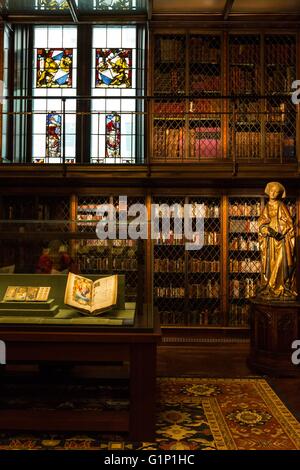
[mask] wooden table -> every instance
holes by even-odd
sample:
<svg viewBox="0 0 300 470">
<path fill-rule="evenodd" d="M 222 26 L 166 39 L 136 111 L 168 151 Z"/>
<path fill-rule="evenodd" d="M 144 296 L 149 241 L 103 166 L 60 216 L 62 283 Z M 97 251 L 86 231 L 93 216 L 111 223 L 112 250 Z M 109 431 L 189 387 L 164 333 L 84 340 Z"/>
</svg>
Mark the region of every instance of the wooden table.
<svg viewBox="0 0 300 470">
<path fill-rule="evenodd" d="M 155 433 L 155 403 L 156 355 L 157 345 L 161 336 L 158 322 L 153 323 L 152 307 L 145 305 L 143 314 L 137 317 L 134 326 L 130 327 L 71 328 L 30 326 L 0 325 L 0 339 L 6 342 L 7 363 L 31 363 L 44 364 L 50 362 L 80 364 L 88 363 L 128 361 L 130 366 L 129 386 L 130 390 L 130 402 L 129 411 L 49 410 L 1 410 L 0 425 L 1 430 L 73 431 L 129 432 L 129 438 L 134 441 L 147 440 L 153 440 Z"/>
</svg>

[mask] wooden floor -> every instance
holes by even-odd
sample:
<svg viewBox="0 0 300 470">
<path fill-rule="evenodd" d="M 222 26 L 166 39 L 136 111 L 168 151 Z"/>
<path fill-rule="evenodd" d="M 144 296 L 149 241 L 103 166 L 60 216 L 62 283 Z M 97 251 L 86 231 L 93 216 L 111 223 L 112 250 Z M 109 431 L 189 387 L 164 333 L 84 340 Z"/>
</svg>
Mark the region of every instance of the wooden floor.
<svg viewBox="0 0 300 470">
<path fill-rule="evenodd" d="M 255 377 L 259 376 L 265 378 L 277 394 L 300 422 L 300 378 L 277 378 L 262 376 L 251 370 L 247 367 L 246 360 L 249 349 L 249 342 L 235 343 L 229 343 L 198 343 L 191 345 L 160 345 L 158 351 L 158 368 L 157 372 L 159 376 L 183 376 L 244 378 L 249 377 Z"/>
</svg>

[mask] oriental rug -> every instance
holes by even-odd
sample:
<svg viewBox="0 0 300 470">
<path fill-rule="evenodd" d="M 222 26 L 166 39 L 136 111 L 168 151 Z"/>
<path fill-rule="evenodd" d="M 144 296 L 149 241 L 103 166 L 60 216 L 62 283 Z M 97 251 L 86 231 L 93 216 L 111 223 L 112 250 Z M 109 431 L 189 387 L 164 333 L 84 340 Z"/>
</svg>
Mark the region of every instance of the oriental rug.
<svg viewBox="0 0 300 470">
<path fill-rule="evenodd" d="M 265 380 L 261 379 L 209 379 L 180 377 L 182 378 L 157 378 L 157 425 L 155 442 L 130 442 L 121 435 L 111 435 L 91 433 L 38 434 L 32 433 L 7 433 L 0 431 L 0 450 L 168 450 L 300 450 L 300 424 L 282 402 Z M 120 409 L 127 405 L 116 392 L 109 399 L 110 407 L 116 406 Z M 90 404 L 80 403 L 80 409 L 85 406 L 89 409 L 103 407 L 104 401 L 103 396 L 99 403 L 94 398 Z M 0 429 L 1 429 L 1 409 L 5 406 L 5 397 L 0 397 Z M 19 396 L 15 399 L 23 408 L 26 401 Z M 70 407 L 77 405 L 69 398 L 65 406 Z M 77 384 L 77 395 L 82 397 L 82 391 Z M 95 391 L 90 390 L 95 397 Z M 60 409 L 65 404 L 60 403 Z"/>
</svg>

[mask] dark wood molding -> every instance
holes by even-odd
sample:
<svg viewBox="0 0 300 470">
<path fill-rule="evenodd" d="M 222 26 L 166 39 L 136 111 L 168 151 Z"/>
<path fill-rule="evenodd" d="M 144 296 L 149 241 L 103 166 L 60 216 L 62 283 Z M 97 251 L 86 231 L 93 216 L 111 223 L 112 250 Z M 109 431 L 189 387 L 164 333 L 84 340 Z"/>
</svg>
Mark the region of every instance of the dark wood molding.
<svg viewBox="0 0 300 470">
<path fill-rule="evenodd" d="M 170 27 L 174 29 L 174 25 L 182 25 L 186 27 L 214 28 L 241 27 L 242 29 L 268 27 L 279 29 L 283 27 L 296 28 L 300 26 L 300 13 L 256 14 L 251 13 L 247 14 L 230 13 L 226 21 L 224 18 L 224 13 L 198 14 L 193 13 L 165 14 L 152 12 L 151 20 L 148 20 L 148 13 L 137 13 L 134 15 L 121 15 L 123 16 L 101 14 L 85 15 L 80 16 L 79 24 L 130 24 L 149 23 L 149 27 Z M 34 15 L 14 14 L 3 17 L 2 21 L 13 23 L 50 24 L 75 24 L 70 15 L 62 15 L 58 16 L 48 15 Z"/>
<path fill-rule="evenodd" d="M 102 13 L 103 14 L 81 15 L 78 23 L 83 24 L 113 24 L 115 23 L 132 24 L 144 22 L 147 22 L 147 13 L 137 13 L 133 15 L 127 15 L 123 14 L 122 16 Z M 63 15 L 55 16 L 50 14 L 46 15 L 20 14 L 10 14 L 3 17 L 4 21 L 12 23 L 33 24 L 49 24 L 53 25 L 58 24 L 74 24 L 74 21 L 70 15 Z"/>
<path fill-rule="evenodd" d="M 290 30 L 298 30 L 300 23 L 300 13 L 292 14 L 230 14 L 227 20 L 225 21 L 222 13 L 216 13 L 214 14 L 195 14 L 161 15 L 153 14 L 150 24 L 150 28 L 154 29 L 159 28 L 170 28 L 174 29 L 174 25 L 180 25 L 181 28 L 199 28 L 207 30 L 208 29 L 223 29 L 223 30 L 236 28 L 244 30 L 251 29 L 257 30 L 263 28 L 282 29 L 286 28 Z"/>
<path fill-rule="evenodd" d="M 226 0 L 226 3 L 223 12 L 223 18 L 226 22 L 227 21 L 230 14 L 233 6 L 234 0 Z"/>
<path fill-rule="evenodd" d="M 4 193 L 11 187 L 13 182 L 14 188 L 22 187 L 26 188 L 41 186 L 59 188 L 59 187 L 80 188 L 95 186 L 99 189 L 131 186 L 135 188 L 183 188 L 186 192 L 191 186 L 218 189 L 219 187 L 228 188 L 236 187 L 247 188 L 263 187 L 270 180 L 278 179 L 292 188 L 299 188 L 300 175 L 297 171 L 297 163 L 264 165 L 264 163 L 240 163 L 237 174 L 233 177 L 232 168 L 232 162 L 223 161 L 212 164 L 205 163 L 196 165 L 192 164 L 186 164 L 150 165 L 150 173 L 148 165 L 107 165 L 103 166 L 91 165 L 65 165 L 2 164 L 0 170 L 0 183 Z"/>
</svg>

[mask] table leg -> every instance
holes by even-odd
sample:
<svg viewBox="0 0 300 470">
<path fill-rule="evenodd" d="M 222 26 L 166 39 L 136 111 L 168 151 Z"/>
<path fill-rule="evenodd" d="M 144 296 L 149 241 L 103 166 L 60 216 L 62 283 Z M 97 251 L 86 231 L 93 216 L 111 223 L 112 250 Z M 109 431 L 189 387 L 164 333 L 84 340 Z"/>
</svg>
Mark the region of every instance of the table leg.
<svg viewBox="0 0 300 470">
<path fill-rule="evenodd" d="M 156 392 L 156 351 L 157 347 L 156 343 L 140 343 L 131 345 L 130 370 L 130 439 L 133 441 L 153 441 L 155 437 L 156 407 L 155 390 Z"/>
</svg>

